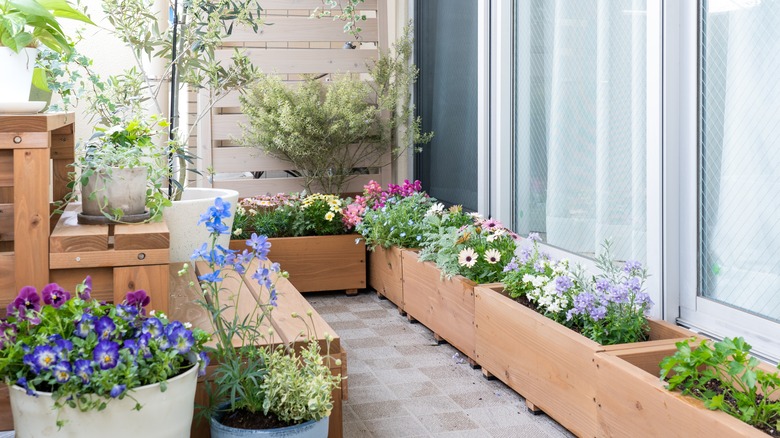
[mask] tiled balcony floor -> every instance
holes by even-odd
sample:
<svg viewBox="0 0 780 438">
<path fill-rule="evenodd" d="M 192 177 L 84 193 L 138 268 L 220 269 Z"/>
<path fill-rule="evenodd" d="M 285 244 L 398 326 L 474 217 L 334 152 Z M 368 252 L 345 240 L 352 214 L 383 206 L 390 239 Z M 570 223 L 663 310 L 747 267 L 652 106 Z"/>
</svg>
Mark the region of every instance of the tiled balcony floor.
<svg viewBox="0 0 780 438">
<path fill-rule="evenodd" d="M 489 381 L 482 377 L 481 371 L 472 369 L 455 349 L 446 344 L 437 345 L 431 332 L 421 324 L 412 324 L 398 314 L 396 307 L 387 300 L 380 300 L 376 293 L 362 291 L 358 296 L 348 297 L 342 293 L 304 294 L 311 304 L 339 335 L 348 355 L 349 399 L 344 406 L 344 429 L 346 438 L 381 437 L 571 437 L 569 432 L 545 415 L 533 415 L 526 408 L 523 399 L 498 380 Z"/>
</svg>

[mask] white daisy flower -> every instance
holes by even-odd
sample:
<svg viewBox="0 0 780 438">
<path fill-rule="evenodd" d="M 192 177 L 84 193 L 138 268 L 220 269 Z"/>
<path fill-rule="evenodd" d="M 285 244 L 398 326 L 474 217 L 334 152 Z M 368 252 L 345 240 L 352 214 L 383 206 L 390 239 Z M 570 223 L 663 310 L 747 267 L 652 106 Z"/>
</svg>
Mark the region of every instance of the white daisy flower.
<svg viewBox="0 0 780 438">
<path fill-rule="evenodd" d="M 458 262 L 461 266 L 465 266 L 469 268 L 473 267 L 477 261 L 477 255 L 473 248 L 466 248 L 460 252 L 458 258 Z"/>
</svg>

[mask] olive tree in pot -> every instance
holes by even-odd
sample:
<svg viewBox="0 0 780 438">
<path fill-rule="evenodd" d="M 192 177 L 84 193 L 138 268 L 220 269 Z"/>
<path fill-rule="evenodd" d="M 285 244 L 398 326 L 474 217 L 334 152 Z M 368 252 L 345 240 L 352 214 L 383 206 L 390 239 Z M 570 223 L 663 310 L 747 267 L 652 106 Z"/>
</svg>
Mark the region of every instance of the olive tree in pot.
<svg viewBox="0 0 780 438">
<path fill-rule="evenodd" d="M 28 102 L 32 81 L 33 71 L 38 54 L 38 43 L 58 52 L 69 52 L 72 48 L 56 17 L 71 19 L 91 23 L 88 17 L 72 7 L 67 1 L 8 0 L 0 2 L 0 104 L 22 104 Z M 35 110 L 42 110 L 42 105 Z"/>
</svg>

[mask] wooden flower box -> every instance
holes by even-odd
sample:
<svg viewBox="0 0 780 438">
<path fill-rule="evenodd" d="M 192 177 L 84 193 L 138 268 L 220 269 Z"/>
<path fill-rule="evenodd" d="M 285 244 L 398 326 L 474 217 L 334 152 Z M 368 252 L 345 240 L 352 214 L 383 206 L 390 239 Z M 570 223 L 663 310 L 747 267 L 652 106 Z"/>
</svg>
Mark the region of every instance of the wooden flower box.
<svg viewBox="0 0 780 438">
<path fill-rule="evenodd" d="M 395 246 L 384 248 L 378 245 L 374 250 L 368 252 L 369 268 L 369 285 L 381 296 L 388 299 L 398 307 L 400 313 L 404 314 L 404 293 L 403 270 L 402 255 L 408 251 Z"/>
<path fill-rule="evenodd" d="M 543 411 L 578 436 L 594 436 L 598 434 L 596 393 L 598 376 L 595 360 L 596 353 L 614 350 L 625 350 L 651 345 L 674 346 L 674 342 L 695 335 L 691 332 L 663 321 L 650 320 L 650 340 L 646 342 L 608 346 L 603 346 L 530 309 L 506 296 L 501 285 L 476 287 L 475 295 L 476 359 L 483 368 L 483 373 L 487 376 L 494 375 L 525 398 L 529 409 Z"/>
<path fill-rule="evenodd" d="M 632 349 L 605 351 L 596 355 L 597 379 L 598 383 L 596 397 L 598 428 L 598 435 L 606 437 L 620 437 L 636 435 L 636 431 L 641 431 L 644 436 L 674 437 L 738 436 L 747 437 L 766 437 L 764 433 L 724 412 L 709 410 L 698 400 L 675 391 L 668 391 L 659 377 L 660 369 L 659 364 L 663 358 L 672 355 L 676 350 L 674 345 L 652 345 Z M 769 373 L 778 371 L 766 365 L 762 365 Z"/>
<path fill-rule="evenodd" d="M 402 258 L 403 272 L 404 308 L 410 319 L 418 321 L 430 329 L 438 340 L 444 340 L 462 352 L 474 367 L 478 362 L 476 352 L 474 290 L 476 283 L 462 276 L 455 276 L 450 279 L 442 278 L 442 273 L 433 262 L 419 262 L 419 254 L 414 251 L 404 251 Z"/>
<path fill-rule="evenodd" d="M 282 269 L 289 273 L 289 279 L 299 292 L 308 292 L 338 290 L 345 290 L 349 296 L 357 293 L 358 289 L 366 288 L 366 253 L 365 242 L 359 234 L 312 236 L 301 237 L 269 238 L 271 245 L 269 257 L 280 264 Z M 231 240 L 230 249 L 242 250 L 246 248 L 246 240 Z"/>
</svg>

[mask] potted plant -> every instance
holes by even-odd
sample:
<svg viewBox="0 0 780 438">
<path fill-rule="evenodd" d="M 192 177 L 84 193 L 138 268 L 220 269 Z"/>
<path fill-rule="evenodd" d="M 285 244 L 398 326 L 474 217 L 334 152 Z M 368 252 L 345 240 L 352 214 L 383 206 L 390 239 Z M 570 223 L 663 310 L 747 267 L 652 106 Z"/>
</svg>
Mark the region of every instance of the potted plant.
<svg viewBox="0 0 780 438">
<path fill-rule="evenodd" d="M 427 229 L 422 238 L 422 248 L 419 254 L 412 252 L 404 253 L 403 261 L 404 283 L 404 308 L 410 317 L 420 321 L 433 331 L 437 338 L 445 340 L 468 357 L 471 365 L 476 366 L 476 342 L 474 326 L 474 287 L 480 283 L 494 283 L 500 280 L 503 268 L 512 256 L 515 248 L 517 236 L 493 219 L 483 219 L 477 214 L 463 212 L 459 205 L 446 209 L 438 202 L 431 206 L 424 219 Z"/>
<path fill-rule="evenodd" d="M 212 237 L 210 244 L 204 244 L 192 257 L 201 266 L 199 279 L 205 295 L 200 303 L 211 316 L 216 343 L 213 355 L 215 364 L 212 376 L 214 382 L 210 406 L 212 437 L 255 436 L 296 436 L 300 433 L 314 433 L 308 436 L 326 437 L 328 430 L 327 418 L 332 407 L 331 394 L 341 380 L 341 376 L 332 376 L 329 368 L 322 363 L 330 358 L 321 354 L 319 345 L 314 338 L 302 348 L 296 350 L 295 345 L 283 345 L 270 349 L 260 346 L 258 340 L 273 336 L 273 330 L 264 324 L 271 314 L 276 302 L 275 278 L 287 274 L 280 271 L 280 264 L 267 261 L 270 243 L 265 236 L 253 234 L 247 242 L 248 248 L 241 252 L 217 246 L 218 235 L 231 233 L 224 222 L 230 213 L 223 200 L 219 199 L 202 218 Z M 259 287 L 250 292 L 242 289 L 230 290 L 224 286 L 225 282 L 235 285 L 231 278 L 250 274 Z M 253 306 L 248 315 L 238 317 L 237 309 L 242 294 L 253 294 Z"/>
<path fill-rule="evenodd" d="M 33 0 L 8 0 L 0 4 L 0 61 L 0 104 L 22 104 L 29 101 L 33 72 L 38 53 L 38 43 L 58 52 L 69 52 L 72 48 L 58 21 L 58 17 L 92 23 L 88 17 L 71 6 L 68 1 L 52 2 Z M 31 110 L 22 106 L 19 111 Z M 42 104 L 34 110 L 43 109 Z"/>
<path fill-rule="evenodd" d="M 289 195 L 283 194 L 259 196 L 241 200 L 233 226 L 231 248 L 240 250 L 244 245 L 243 241 L 253 233 L 267 236 L 274 249 L 272 260 L 285 266 L 291 281 L 299 292 L 306 292 L 330 290 L 346 290 L 349 295 L 366 286 L 365 245 L 363 239 L 353 233 L 353 228 L 345 217 L 345 205 L 350 202 L 336 196 L 316 193 L 309 195 L 293 194 Z"/>
<path fill-rule="evenodd" d="M 422 191 L 420 181 L 410 182 L 406 179 L 402 185 L 390 184 L 385 192 L 375 180 L 364 186 L 363 196 L 356 196 L 356 200 L 345 209 L 345 221 L 355 226 L 355 230 L 364 236 L 369 253 L 369 284 L 380 295 L 395 303 L 402 314 L 404 314 L 402 253 L 405 248 L 419 248 L 426 228 L 424 218 L 434 201 Z"/>
<path fill-rule="evenodd" d="M 420 119 L 413 117 L 414 109 L 410 92 L 418 73 L 417 67 L 410 63 L 412 45 L 411 26 L 407 26 L 404 33 L 387 54 L 381 56 L 369 70 L 371 81 L 365 81 L 348 74 L 338 75 L 329 83 L 322 82 L 322 77 L 308 76 L 300 86 L 290 88 L 275 76 L 261 74 L 240 98 L 243 112 L 249 118 L 240 142 L 245 146 L 258 148 L 263 152 L 292 163 L 303 179 L 304 189 L 308 192 L 320 190 L 326 193 L 340 194 L 346 189 L 348 182 L 360 175 L 355 169 L 380 167 L 390 164 L 389 158 L 403 152 L 409 144 L 421 145 L 430 141 L 432 134 L 421 134 Z"/>
<path fill-rule="evenodd" d="M 167 202 L 160 191 L 161 180 L 160 163 L 165 161 L 165 157 L 160 156 L 153 139 L 168 123 L 164 120 L 152 116 L 149 121 L 137 118 L 124 121 L 118 119 L 116 125 L 96 128 L 96 132 L 91 139 L 83 144 L 83 153 L 75 164 L 81 171 L 78 181 L 82 195 L 82 211 L 79 215 L 79 222 L 85 224 L 108 223 L 134 223 L 159 218 L 162 206 Z"/>
<path fill-rule="evenodd" d="M 129 292 L 123 303 L 107 304 L 90 298 L 91 281 L 89 277 L 72 293 L 55 284 L 46 285 L 39 293 L 34 287 L 25 287 L 8 307 L 6 319 L 0 323 L 0 375 L 9 387 L 16 436 L 53 436 L 56 432 L 64 436 L 97 437 L 109 435 L 120 437 L 153 436 L 185 436 L 189 434 L 199 364 L 208 360 L 202 349 L 209 337 L 200 329 L 191 330 L 182 322 L 168 320 L 164 314 L 146 313 L 149 298 L 144 291 Z"/>
<path fill-rule="evenodd" d="M 620 266 L 610 257 L 607 245 L 597 259 L 598 275 L 590 275 L 581 268 L 571 268 L 567 260 L 554 260 L 539 250 L 537 235 L 531 234 L 527 240 L 534 246 L 522 248 L 519 255 L 508 264 L 501 285 L 477 287 L 475 294 L 475 310 L 477 358 L 486 375 L 494 375 L 523 396 L 530 408 L 542 410 L 575 434 L 583 436 L 596 436 L 598 431 L 596 395 L 598 384 L 595 354 L 608 350 L 640 348 L 649 345 L 671 345 L 677 340 L 691 336 L 692 332 L 665 322 L 647 319 L 646 314 L 652 304 L 643 286 L 647 273 L 638 262 L 630 261 Z"/>
</svg>

